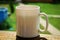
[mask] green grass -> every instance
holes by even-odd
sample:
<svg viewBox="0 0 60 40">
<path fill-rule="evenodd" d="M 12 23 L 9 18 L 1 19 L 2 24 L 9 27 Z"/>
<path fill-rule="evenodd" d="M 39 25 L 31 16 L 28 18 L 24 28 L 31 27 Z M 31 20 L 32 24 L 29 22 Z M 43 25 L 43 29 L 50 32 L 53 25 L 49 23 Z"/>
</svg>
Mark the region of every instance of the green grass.
<svg viewBox="0 0 60 40">
<path fill-rule="evenodd" d="M 42 32 L 38 31 L 42 34 L 51 34 L 48 30 L 44 32 Z M 41 23 L 40 26 L 41 27 L 39 28 L 44 29 L 44 25 L 43 27 Z"/>
<path fill-rule="evenodd" d="M 51 17 L 50 19 L 49 17 L 49 22 L 56 28 L 59 30 L 60 30 L 60 18 L 55 18 Z"/>
<path fill-rule="evenodd" d="M 59 30 L 60 30 L 60 18 L 52 17 L 48 17 L 48 19 L 49 23 Z M 44 19 L 45 19 L 45 17 L 41 17 Z"/>
<path fill-rule="evenodd" d="M 16 30 L 16 16 L 17 15 L 13 14 L 7 19 L 7 21 L 11 26 L 13 29 L 14 30 Z"/>
<path fill-rule="evenodd" d="M 42 12 L 44 12 L 48 14 L 60 15 L 60 4 L 56 4 L 44 3 L 30 3 L 28 4 L 36 5 L 40 6 Z"/>
</svg>

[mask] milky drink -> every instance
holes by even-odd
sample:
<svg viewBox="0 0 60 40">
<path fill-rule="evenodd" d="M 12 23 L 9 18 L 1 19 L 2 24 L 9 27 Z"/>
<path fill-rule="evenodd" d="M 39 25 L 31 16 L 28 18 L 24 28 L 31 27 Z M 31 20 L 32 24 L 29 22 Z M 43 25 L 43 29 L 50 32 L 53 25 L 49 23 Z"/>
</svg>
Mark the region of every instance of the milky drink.
<svg viewBox="0 0 60 40">
<path fill-rule="evenodd" d="M 37 27 L 39 23 L 38 24 L 39 18 L 38 20 L 38 15 L 40 12 L 39 6 L 38 8 L 35 6 L 25 6 L 27 5 L 23 6 L 17 7 L 16 11 L 17 19 L 17 35 L 21 37 L 34 37 L 39 35 L 38 32 L 38 27 Z"/>
</svg>

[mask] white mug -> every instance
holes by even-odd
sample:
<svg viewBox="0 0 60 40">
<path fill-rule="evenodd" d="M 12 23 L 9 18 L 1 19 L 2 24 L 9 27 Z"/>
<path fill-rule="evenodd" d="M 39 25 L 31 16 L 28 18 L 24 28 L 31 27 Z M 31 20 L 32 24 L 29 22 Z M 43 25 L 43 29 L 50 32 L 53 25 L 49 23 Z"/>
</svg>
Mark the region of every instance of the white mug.
<svg viewBox="0 0 60 40">
<path fill-rule="evenodd" d="M 40 7 L 35 5 L 20 5 L 16 7 L 16 12 L 17 24 L 17 35 L 21 37 L 29 37 L 27 38 L 31 37 L 35 37 L 39 35 L 38 29 L 39 30 L 42 32 L 46 31 L 48 27 L 48 18 L 46 14 L 44 14 L 40 13 Z M 39 24 L 40 26 L 39 20 L 40 22 L 39 18 L 40 20 L 40 15 L 44 15 L 46 18 L 46 29 L 45 27 L 42 31 L 39 27 L 40 27 Z"/>
</svg>

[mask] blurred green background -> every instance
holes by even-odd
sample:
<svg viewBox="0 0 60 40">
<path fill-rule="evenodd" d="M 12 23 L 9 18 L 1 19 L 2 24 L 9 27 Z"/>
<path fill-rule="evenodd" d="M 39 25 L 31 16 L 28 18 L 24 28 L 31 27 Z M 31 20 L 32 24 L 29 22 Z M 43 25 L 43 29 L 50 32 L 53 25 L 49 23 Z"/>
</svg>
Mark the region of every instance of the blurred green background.
<svg viewBox="0 0 60 40">
<path fill-rule="evenodd" d="M 56 4 L 48 3 L 29 3 L 27 4 L 37 5 L 41 7 L 41 12 L 44 12 L 48 15 L 60 15 L 60 4 Z M 14 12 L 11 16 L 7 18 L 6 22 L 8 22 L 10 26 L 10 30 L 9 28 L 7 31 L 11 30 L 9 31 L 15 31 L 16 29 L 16 13 Z M 49 23 L 53 25 L 53 26 L 59 30 L 60 30 L 60 18 L 52 17 L 48 17 L 49 21 Z M 46 31 L 47 32 L 43 32 L 49 34 L 51 33 L 47 31 Z M 14 8 L 16 8 L 17 5 L 14 4 Z M 40 25 L 43 30 L 43 25 L 42 24 Z M 8 6 L 8 8 L 10 12 L 10 8 Z M 2 4 L 5 6 L 7 5 Z M 44 18 L 43 17 L 43 19 L 44 19 Z"/>
</svg>

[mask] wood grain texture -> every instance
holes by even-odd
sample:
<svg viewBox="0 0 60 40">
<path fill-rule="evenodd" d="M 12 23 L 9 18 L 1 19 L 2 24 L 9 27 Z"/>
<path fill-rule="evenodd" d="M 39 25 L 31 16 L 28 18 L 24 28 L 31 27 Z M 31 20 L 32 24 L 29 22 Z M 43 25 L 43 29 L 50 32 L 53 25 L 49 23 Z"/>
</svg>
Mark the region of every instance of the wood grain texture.
<svg viewBox="0 0 60 40">
<path fill-rule="evenodd" d="M 0 31 L 0 40 L 16 40 L 16 32 L 12 31 Z M 48 39 L 49 40 L 60 40 L 60 35 L 54 35 L 44 34 L 40 34 L 41 37 L 44 37 Z"/>
</svg>

